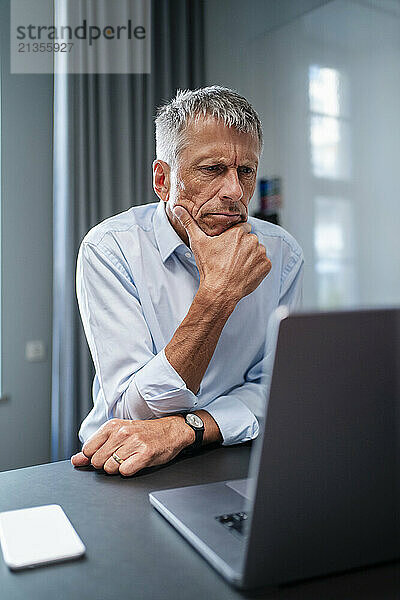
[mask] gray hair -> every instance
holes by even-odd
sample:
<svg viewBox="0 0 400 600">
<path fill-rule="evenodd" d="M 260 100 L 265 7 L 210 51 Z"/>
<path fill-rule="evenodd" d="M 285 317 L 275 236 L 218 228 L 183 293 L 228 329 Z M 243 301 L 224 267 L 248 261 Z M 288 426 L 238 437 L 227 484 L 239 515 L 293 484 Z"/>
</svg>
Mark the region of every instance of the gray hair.
<svg viewBox="0 0 400 600">
<path fill-rule="evenodd" d="M 232 89 L 214 85 L 194 90 L 177 90 L 176 96 L 166 104 L 158 108 L 155 121 L 156 127 L 156 152 L 157 158 L 166 162 L 173 168 L 177 165 L 178 159 L 187 142 L 185 133 L 188 123 L 202 117 L 210 116 L 222 121 L 227 127 L 232 127 L 243 133 L 249 133 L 255 136 L 259 140 L 260 155 L 263 147 L 263 136 L 261 122 L 255 110 L 247 100 Z"/>
</svg>

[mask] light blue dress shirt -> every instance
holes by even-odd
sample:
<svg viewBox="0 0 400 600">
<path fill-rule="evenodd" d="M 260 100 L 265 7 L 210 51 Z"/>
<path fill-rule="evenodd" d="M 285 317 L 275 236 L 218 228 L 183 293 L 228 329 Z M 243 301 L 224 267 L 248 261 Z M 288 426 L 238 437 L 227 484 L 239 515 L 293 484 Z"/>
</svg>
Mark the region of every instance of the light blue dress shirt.
<svg viewBox="0 0 400 600">
<path fill-rule="evenodd" d="M 162 417 L 175 412 L 202 409 L 208 411 L 218 424 L 225 445 L 247 441 L 256 437 L 259 430 L 257 416 L 264 414 L 270 373 L 272 350 L 267 350 L 266 335 L 269 316 L 278 305 L 285 304 L 291 311 L 300 304 L 303 269 L 303 253 L 294 238 L 281 228 L 270 223 L 250 217 L 249 221 L 260 242 L 265 246 L 273 268 L 257 289 L 239 302 L 224 327 L 212 358 L 196 395 L 187 388 L 184 381 L 166 359 L 164 350 L 187 313 L 199 286 L 199 274 L 192 252 L 181 240 L 169 222 L 162 201 L 156 203 L 135 207 L 108 219 L 96 226 L 85 236 L 79 251 L 77 266 L 77 295 L 82 321 L 94 363 L 96 373 L 93 383 L 93 408 L 81 425 L 79 436 L 83 443 L 109 418 L 144 419 Z M 196 356 L 193 356 L 193 369 L 196 369 Z"/>
</svg>

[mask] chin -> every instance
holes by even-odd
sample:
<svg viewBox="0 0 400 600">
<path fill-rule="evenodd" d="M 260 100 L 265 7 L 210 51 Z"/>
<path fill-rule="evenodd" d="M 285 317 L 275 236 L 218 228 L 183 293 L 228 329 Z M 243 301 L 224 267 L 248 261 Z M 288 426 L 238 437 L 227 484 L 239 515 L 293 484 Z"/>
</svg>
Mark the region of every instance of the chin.
<svg viewBox="0 0 400 600">
<path fill-rule="evenodd" d="M 232 227 L 237 225 L 246 221 L 246 219 L 242 217 L 229 217 L 222 215 L 216 215 L 211 217 L 211 215 L 207 215 L 204 219 L 201 219 L 198 223 L 200 227 L 208 236 L 212 237 L 220 235 Z"/>
<path fill-rule="evenodd" d="M 220 235 L 238 223 L 227 224 L 217 223 L 216 223 L 211 226 L 205 227 L 203 230 L 208 236 L 213 237 L 219 235 Z"/>
<path fill-rule="evenodd" d="M 220 235 L 229 229 L 229 227 L 215 227 L 208 233 L 207 234 L 208 236 L 213 237 Z"/>
<path fill-rule="evenodd" d="M 200 228 L 207 236 L 212 237 L 219 235 L 228 228 L 224 227 L 219 224 L 210 224 L 210 222 L 207 223 L 203 222 L 197 222 L 197 223 Z"/>
</svg>

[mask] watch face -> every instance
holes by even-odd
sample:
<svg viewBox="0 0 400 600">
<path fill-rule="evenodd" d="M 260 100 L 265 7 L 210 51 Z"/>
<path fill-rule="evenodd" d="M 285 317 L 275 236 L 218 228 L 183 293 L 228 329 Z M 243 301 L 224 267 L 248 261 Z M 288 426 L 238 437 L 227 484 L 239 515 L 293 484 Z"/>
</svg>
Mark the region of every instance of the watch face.
<svg viewBox="0 0 400 600">
<path fill-rule="evenodd" d="M 192 426 L 196 428 L 202 428 L 204 425 L 202 419 L 198 416 L 194 414 L 191 413 L 186 415 L 186 421 Z"/>
</svg>

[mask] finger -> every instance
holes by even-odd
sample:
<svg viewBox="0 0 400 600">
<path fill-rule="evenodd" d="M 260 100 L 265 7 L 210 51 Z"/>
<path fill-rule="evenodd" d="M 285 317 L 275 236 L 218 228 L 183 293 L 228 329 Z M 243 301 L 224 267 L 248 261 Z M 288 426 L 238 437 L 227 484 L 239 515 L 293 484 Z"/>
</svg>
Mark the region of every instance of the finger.
<svg viewBox="0 0 400 600">
<path fill-rule="evenodd" d="M 112 422 L 108 421 L 99 428 L 85 443 L 82 448 L 82 453 L 90 459 L 98 449 L 105 444 L 108 439 L 113 431 Z"/>
<path fill-rule="evenodd" d="M 258 246 L 259 246 L 259 241 L 258 237 L 255 233 L 251 233 L 247 236 L 252 240 L 252 242 Z"/>
<path fill-rule="evenodd" d="M 74 467 L 78 467 L 87 466 L 90 464 L 90 459 L 85 456 L 82 452 L 79 452 L 71 457 L 71 462 Z"/>
<path fill-rule="evenodd" d="M 139 453 L 135 453 L 128 458 L 119 466 L 119 473 L 125 476 L 130 476 L 136 473 L 142 469 L 146 467 L 151 466 L 151 459 L 147 456 L 143 454 Z"/>
<path fill-rule="evenodd" d="M 103 468 L 105 472 L 111 475 L 117 474 L 119 471 L 119 463 L 116 462 L 113 458 L 114 457 L 110 457 L 104 464 Z"/>
<path fill-rule="evenodd" d="M 191 239 L 195 239 L 200 237 L 204 237 L 206 234 L 202 231 L 188 211 L 183 207 L 179 205 L 176 205 L 173 210 L 174 214 L 178 219 L 187 232 Z"/>
<path fill-rule="evenodd" d="M 103 468 L 108 474 L 117 474 L 119 471 L 120 465 L 121 464 L 116 461 L 112 454 L 105 462 Z M 127 459 L 123 458 L 123 453 L 119 450 L 115 452 L 119 458 L 125 461 Z"/>
<path fill-rule="evenodd" d="M 121 447 L 122 445 L 121 440 L 114 436 L 111 436 L 99 449 L 95 452 L 91 458 L 91 463 L 95 468 L 99 469 L 104 468 L 105 464 L 112 456 L 114 452 L 123 460 L 129 456 L 132 451 L 128 453 L 127 451 L 121 453 Z"/>
</svg>

